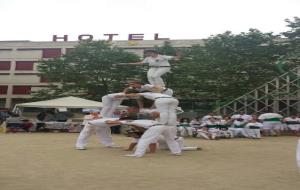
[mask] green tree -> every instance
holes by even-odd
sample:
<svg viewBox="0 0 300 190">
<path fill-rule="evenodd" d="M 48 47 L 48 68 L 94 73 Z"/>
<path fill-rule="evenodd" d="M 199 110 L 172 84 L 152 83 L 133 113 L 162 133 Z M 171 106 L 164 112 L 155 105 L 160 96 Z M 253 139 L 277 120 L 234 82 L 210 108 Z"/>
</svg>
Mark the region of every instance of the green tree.
<svg viewBox="0 0 300 190">
<path fill-rule="evenodd" d="M 285 38 L 283 43 L 286 47 L 287 51 L 288 50 L 286 54 L 278 58 L 277 63 L 278 69 L 282 71 L 283 72 L 300 65 L 300 18 L 295 16 L 293 20 L 288 19 L 284 20 L 287 22 L 287 27 L 291 28 L 289 29 L 291 30 L 282 33 L 282 34 Z"/>
<path fill-rule="evenodd" d="M 126 52 L 122 49 L 117 47 L 112 47 L 108 42 L 102 41 L 97 41 L 93 42 L 82 42 L 68 53 L 58 58 L 46 60 L 41 60 L 38 66 L 38 70 L 43 77 L 47 78 L 50 82 L 49 88 L 33 93 L 33 99 L 42 99 L 73 95 L 101 101 L 102 96 L 113 92 L 122 91 L 128 78 L 139 78 L 141 74 L 136 68 L 122 67 L 121 69 L 113 64 L 124 62 L 135 62 L 139 60 L 138 56 L 134 54 Z"/>
<path fill-rule="evenodd" d="M 263 33 L 255 29 L 250 29 L 249 32 L 235 35 L 230 32 L 226 32 L 206 39 L 204 46 L 197 45 L 184 52 L 186 57 L 175 66 L 179 67 L 173 71 L 173 82 L 169 85 L 175 87 L 173 88 L 178 96 L 183 99 L 195 99 L 205 101 L 214 101 L 218 100 L 224 102 L 229 101 L 249 91 L 278 75 L 278 72 L 274 64 L 274 55 L 282 55 L 286 53 L 285 48 L 276 43 L 278 36 L 268 33 Z"/>
</svg>

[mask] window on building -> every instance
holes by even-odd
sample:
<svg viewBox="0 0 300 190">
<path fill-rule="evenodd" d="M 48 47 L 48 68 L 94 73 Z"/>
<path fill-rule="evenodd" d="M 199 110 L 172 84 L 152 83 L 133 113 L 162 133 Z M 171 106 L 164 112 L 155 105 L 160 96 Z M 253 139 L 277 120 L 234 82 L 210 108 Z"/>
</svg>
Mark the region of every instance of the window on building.
<svg viewBox="0 0 300 190">
<path fill-rule="evenodd" d="M 3 94 L 1 95 L 5 94 L 6 96 L 7 92 L 8 86 L 2 86 L 1 84 L 0 89 L 0 94 Z"/>
<path fill-rule="evenodd" d="M 5 107 L 6 99 L 4 98 L 0 98 L 0 108 L 4 108 Z"/>
<path fill-rule="evenodd" d="M 31 86 L 13 86 L 13 94 L 16 95 L 26 95 L 31 93 Z"/>
<path fill-rule="evenodd" d="M 35 61 L 16 61 L 16 65 L 15 70 L 31 70 L 31 71 L 33 70 L 34 62 Z"/>
<path fill-rule="evenodd" d="M 11 62 L 9 61 L 0 61 L 0 70 L 10 70 Z"/>
<path fill-rule="evenodd" d="M 67 48 L 66 50 L 66 54 L 71 53 L 73 51 L 74 51 L 75 48 Z"/>
<path fill-rule="evenodd" d="M 46 83 L 50 81 L 46 78 L 46 77 L 42 75 L 41 77 L 40 75 L 40 82 L 42 83 Z"/>
<path fill-rule="evenodd" d="M 55 58 L 61 56 L 61 49 L 59 48 L 50 48 L 48 49 L 43 49 L 43 58 Z"/>
</svg>

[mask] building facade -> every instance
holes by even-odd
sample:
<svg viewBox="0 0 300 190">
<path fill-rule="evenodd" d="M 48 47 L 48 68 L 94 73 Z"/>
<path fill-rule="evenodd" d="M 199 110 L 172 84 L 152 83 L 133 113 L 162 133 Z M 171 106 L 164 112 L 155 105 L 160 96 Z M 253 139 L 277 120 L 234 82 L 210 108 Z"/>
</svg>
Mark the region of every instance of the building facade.
<svg viewBox="0 0 300 190">
<path fill-rule="evenodd" d="M 58 57 L 66 53 L 70 49 L 74 48 L 80 42 L 76 41 L 67 41 L 45 42 L 19 41 L 0 41 L 0 108 L 12 108 L 15 104 L 24 102 L 26 98 L 30 98 L 31 92 L 47 86 L 46 80 L 38 76 L 37 65 L 39 60 Z M 142 57 L 145 49 L 152 48 L 156 46 L 162 46 L 165 42 L 162 40 L 133 40 L 131 41 L 111 41 L 112 45 L 122 48 L 127 51 L 134 53 Z M 169 40 L 173 47 L 183 48 L 187 48 L 197 44 L 203 44 L 203 40 Z"/>
</svg>

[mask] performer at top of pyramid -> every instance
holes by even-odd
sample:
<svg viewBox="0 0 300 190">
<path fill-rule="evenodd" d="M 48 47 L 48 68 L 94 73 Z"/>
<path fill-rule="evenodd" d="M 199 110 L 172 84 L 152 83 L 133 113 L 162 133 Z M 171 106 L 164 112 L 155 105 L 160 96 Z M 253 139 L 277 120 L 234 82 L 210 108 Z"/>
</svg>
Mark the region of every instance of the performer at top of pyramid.
<svg viewBox="0 0 300 190">
<path fill-rule="evenodd" d="M 147 73 L 147 77 L 150 84 L 154 85 L 165 86 L 165 84 L 161 77 L 164 74 L 168 72 L 170 72 L 170 65 L 169 60 L 173 59 L 175 60 L 179 60 L 180 58 L 180 54 L 178 53 L 174 56 L 160 55 L 157 50 L 152 49 L 150 49 L 145 51 L 146 55 L 146 58 L 143 60 L 139 62 L 133 63 L 121 63 L 123 64 L 136 65 L 149 64 L 149 68 L 150 67 Z"/>
</svg>

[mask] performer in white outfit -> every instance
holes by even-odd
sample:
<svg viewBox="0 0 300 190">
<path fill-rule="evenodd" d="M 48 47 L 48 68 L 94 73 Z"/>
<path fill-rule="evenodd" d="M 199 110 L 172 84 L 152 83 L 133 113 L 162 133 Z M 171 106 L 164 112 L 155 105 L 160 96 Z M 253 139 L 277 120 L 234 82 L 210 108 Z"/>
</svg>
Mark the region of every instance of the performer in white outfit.
<svg viewBox="0 0 300 190">
<path fill-rule="evenodd" d="M 173 90 L 169 88 L 167 88 L 163 86 L 149 84 L 145 84 L 139 81 L 129 81 L 128 84 L 129 87 L 135 89 L 140 92 L 146 91 L 150 91 L 152 92 L 165 94 L 171 96 L 173 96 Z"/>
<path fill-rule="evenodd" d="M 182 151 L 191 151 L 202 150 L 202 148 L 195 146 L 185 146 L 184 139 L 183 137 L 176 137 L 175 140 L 179 145 Z M 163 136 L 160 136 L 157 142 L 158 142 L 159 148 L 160 149 L 169 150 L 169 149 L 165 140 Z"/>
<path fill-rule="evenodd" d="M 263 113 L 265 114 L 261 114 L 258 118 L 259 120 L 263 121 L 263 132 L 265 136 L 269 136 L 270 134 L 275 135 L 280 135 L 280 130 L 282 126 L 281 120 L 283 117 L 283 116 L 277 113 Z"/>
<path fill-rule="evenodd" d="M 149 64 L 149 69 L 147 75 L 148 80 L 150 84 L 155 85 L 165 86 L 165 84 L 161 77 L 163 75 L 171 70 L 169 60 L 174 59 L 174 60 L 178 60 L 180 59 L 180 55 L 178 53 L 175 57 L 173 56 L 160 55 L 156 50 L 147 50 L 146 52 L 146 56 L 147 56 L 143 61 L 135 63 L 127 63 L 130 64 Z"/>
<path fill-rule="evenodd" d="M 114 112 L 117 108 L 122 102 L 124 99 L 124 93 L 111 93 L 113 94 L 109 94 L 102 97 L 102 101 L 103 107 L 101 110 L 100 115 L 103 117 L 112 117 Z"/>
<path fill-rule="evenodd" d="M 143 93 L 131 94 L 126 94 L 126 96 L 130 98 L 135 97 L 142 96 L 145 98 L 152 100 L 154 100 L 154 104 L 158 112 L 160 113 L 159 124 L 174 126 L 178 125 L 177 124 L 177 120 L 176 109 L 178 107 L 178 103 L 179 103 L 177 99 L 171 96 L 159 93 L 156 93 L 147 92 Z"/>
<path fill-rule="evenodd" d="M 176 155 L 180 155 L 181 154 L 181 150 L 179 144 L 175 141 L 176 133 L 176 126 L 169 126 L 165 125 L 157 124 L 152 125 L 152 121 L 142 120 L 135 120 L 126 124 L 132 125 L 149 128 L 149 129 L 145 131 L 145 132 L 138 141 L 137 147 L 134 153 L 126 156 L 139 157 L 141 157 L 145 155 L 147 149 L 150 144 L 156 142 L 160 136 L 161 135 L 164 137 L 167 144 L 172 154 Z"/>
<path fill-rule="evenodd" d="M 107 147 L 117 147 L 113 142 L 111 135 L 111 129 L 110 127 L 122 124 L 125 121 L 119 121 L 119 119 L 117 118 L 102 118 L 98 119 L 95 119 L 87 122 L 82 130 L 79 135 L 77 139 L 76 145 L 76 149 L 81 150 L 85 150 L 88 143 L 88 138 L 92 135 L 95 130 L 96 134 L 102 144 Z"/>
</svg>

